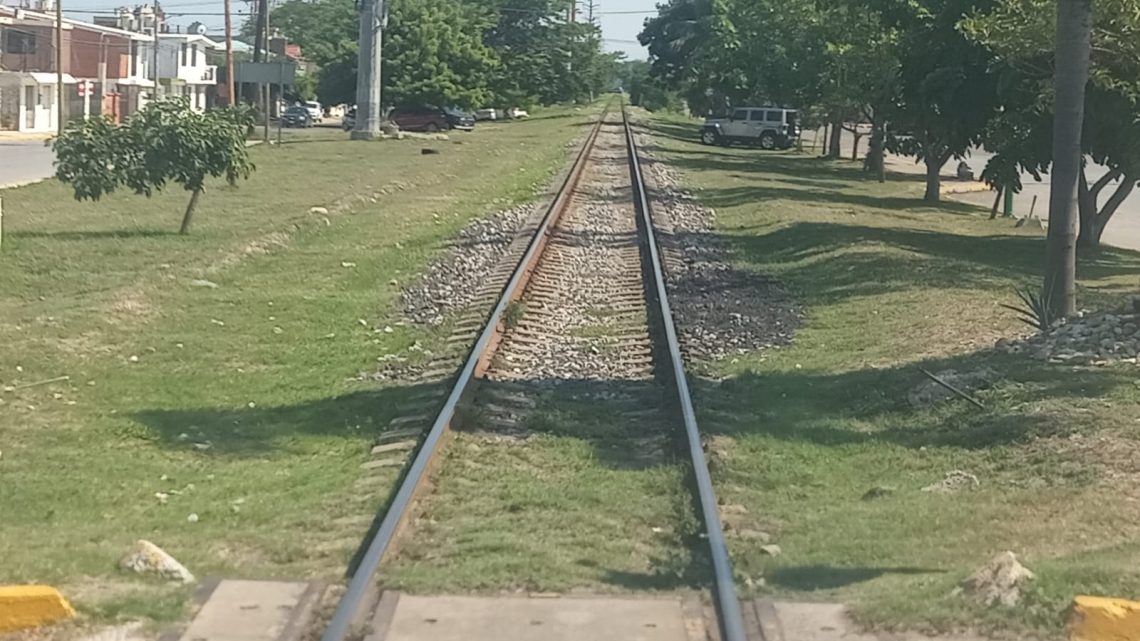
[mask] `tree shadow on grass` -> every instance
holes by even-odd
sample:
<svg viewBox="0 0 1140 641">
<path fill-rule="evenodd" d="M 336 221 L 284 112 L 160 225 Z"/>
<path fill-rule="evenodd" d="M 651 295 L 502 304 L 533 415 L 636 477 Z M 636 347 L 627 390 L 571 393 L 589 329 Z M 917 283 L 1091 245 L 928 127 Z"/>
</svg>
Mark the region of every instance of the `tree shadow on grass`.
<svg viewBox="0 0 1140 641">
<path fill-rule="evenodd" d="M 125 230 L 70 231 L 49 232 L 39 231 L 13 231 L 6 234 L 15 239 L 44 239 L 74 241 L 83 241 L 107 239 L 157 238 L 174 236 L 178 235 L 176 231 L 166 230 L 140 229 Z"/>
<path fill-rule="evenodd" d="M 800 591 L 831 590 L 872 580 L 888 574 L 914 575 L 944 573 L 944 570 L 907 567 L 842 567 L 816 565 L 812 566 L 799 566 L 779 567 L 766 571 L 764 576 L 770 585 Z"/>
<path fill-rule="evenodd" d="M 1026 443 L 1038 438 L 1069 435 L 1080 427 L 1059 413 L 1033 411 L 1027 408 L 1040 401 L 1060 402 L 1072 398 L 1071 407 L 1088 398 L 1102 397 L 1133 386 L 1134 366 L 1081 369 L 1035 363 L 1031 367 L 1026 357 L 985 351 L 962 356 L 935 359 L 889 368 L 871 368 L 834 374 L 796 370 L 736 376 L 716 384 L 703 381 L 694 386 L 703 430 L 731 435 L 765 435 L 776 439 L 834 446 L 885 442 L 913 449 L 936 447 L 976 450 Z M 991 384 L 971 393 L 987 406 L 983 410 L 957 397 L 927 406 L 911 406 L 907 392 L 928 381 L 919 368 L 935 372 L 952 369 L 962 373 L 987 368 L 993 371 Z"/>
<path fill-rule="evenodd" d="M 781 275 L 790 282 L 808 281 L 817 284 L 812 296 L 823 302 L 833 302 L 852 297 L 931 287 L 944 288 L 995 287 L 1010 286 L 1040 272 L 1044 241 L 1040 237 L 1016 235 L 969 235 L 925 230 L 815 222 L 803 222 L 784 226 L 762 234 L 740 234 L 729 237 L 739 259 L 767 269 L 782 265 Z M 1140 253 L 1125 250 L 1105 249 L 1099 255 L 1079 261 L 1080 278 L 1097 279 L 1140 274 Z M 860 246 L 886 248 L 880 251 L 849 251 Z"/>
</svg>

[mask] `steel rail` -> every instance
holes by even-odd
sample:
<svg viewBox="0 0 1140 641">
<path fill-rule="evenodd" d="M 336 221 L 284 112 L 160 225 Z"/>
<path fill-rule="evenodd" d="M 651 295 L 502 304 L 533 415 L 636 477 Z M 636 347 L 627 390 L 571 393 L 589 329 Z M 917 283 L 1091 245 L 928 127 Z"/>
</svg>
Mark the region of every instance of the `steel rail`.
<svg viewBox="0 0 1140 641">
<path fill-rule="evenodd" d="M 682 412 L 687 442 L 714 572 L 714 600 L 722 641 L 747 641 L 741 609 L 714 491 L 702 444 L 671 308 L 669 303 L 661 258 L 653 223 L 651 206 L 646 190 L 636 143 L 627 112 L 623 105 L 622 113 L 626 136 L 636 205 L 646 230 L 650 264 L 674 378 Z"/>
<path fill-rule="evenodd" d="M 367 598 L 376 573 L 415 498 L 417 490 L 425 480 L 441 440 L 450 427 L 460 400 L 477 374 L 488 365 L 487 349 L 497 341 L 502 331 L 501 322 L 507 307 L 520 295 L 539 257 L 554 224 L 569 204 L 609 110 L 607 104 L 583 145 L 575 161 L 513 273 L 502 295 L 469 355 L 446 401 L 418 451 L 407 473 L 350 581 L 320 641 L 344 641 Z"/>
</svg>

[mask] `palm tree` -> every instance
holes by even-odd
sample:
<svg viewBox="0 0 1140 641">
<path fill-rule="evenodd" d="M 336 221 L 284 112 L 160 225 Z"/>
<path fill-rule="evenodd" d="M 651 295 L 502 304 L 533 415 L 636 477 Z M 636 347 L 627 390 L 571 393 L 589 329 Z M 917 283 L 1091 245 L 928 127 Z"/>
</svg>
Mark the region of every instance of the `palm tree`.
<svg viewBox="0 0 1140 641">
<path fill-rule="evenodd" d="M 1045 288 L 1053 317 L 1058 318 L 1071 315 L 1076 311 L 1075 273 L 1078 211 L 1078 183 L 1082 168 L 1081 137 L 1084 119 L 1085 91 L 1088 79 L 1090 51 L 1091 0 L 1058 0 L 1057 11 L 1055 67 L 1055 94 L 1052 180 L 1050 197 Z"/>
</svg>

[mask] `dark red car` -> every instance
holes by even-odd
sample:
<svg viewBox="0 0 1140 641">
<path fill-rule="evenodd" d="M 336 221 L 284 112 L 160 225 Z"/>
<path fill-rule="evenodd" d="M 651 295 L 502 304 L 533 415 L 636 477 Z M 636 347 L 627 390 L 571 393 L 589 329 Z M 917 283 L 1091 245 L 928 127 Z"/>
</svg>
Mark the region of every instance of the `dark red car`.
<svg viewBox="0 0 1140 641">
<path fill-rule="evenodd" d="M 393 122 L 403 131 L 416 131 L 432 133 L 451 129 L 446 111 L 442 108 L 430 107 L 403 107 L 394 109 L 389 115 L 389 120 Z"/>
</svg>

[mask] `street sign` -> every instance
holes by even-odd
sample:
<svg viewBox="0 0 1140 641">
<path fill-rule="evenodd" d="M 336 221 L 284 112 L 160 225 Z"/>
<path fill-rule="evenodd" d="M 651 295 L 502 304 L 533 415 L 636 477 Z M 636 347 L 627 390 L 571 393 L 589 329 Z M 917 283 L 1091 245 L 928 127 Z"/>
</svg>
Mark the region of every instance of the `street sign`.
<svg viewBox="0 0 1140 641">
<path fill-rule="evenodd" d="M 297 65 L 291 62 L 272 62 L 268 63 L 236 63 L 235 78 L 238 83 L 273 84 L 291 85 L 294 83 Z"/>
<path fill-rule="evenodd" d="M 94 82 L 89 80 L 80 80 L 77 85 L 78 96 L 83 97 L 90 95 L 94 95 Z"/>
</svg>

